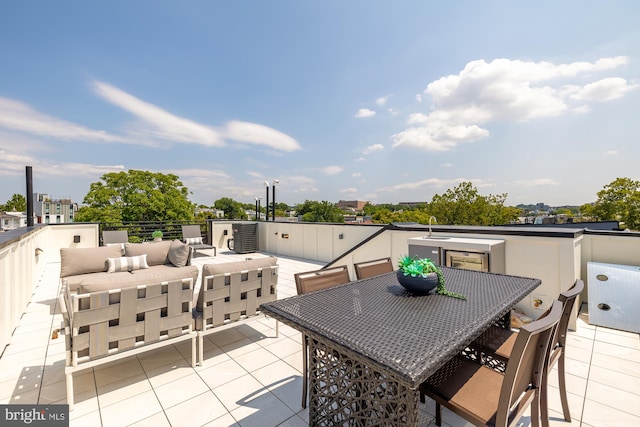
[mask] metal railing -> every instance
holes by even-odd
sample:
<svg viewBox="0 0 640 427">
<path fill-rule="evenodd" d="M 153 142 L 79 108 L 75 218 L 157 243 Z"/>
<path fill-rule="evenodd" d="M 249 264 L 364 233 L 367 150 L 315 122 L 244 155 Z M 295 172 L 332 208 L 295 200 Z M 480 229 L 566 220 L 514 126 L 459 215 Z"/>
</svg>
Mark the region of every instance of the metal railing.
<svg viewBox="0 0 640 427">
<path fill-rule="evenodd" d="M 201 221 L 141 221 L 118 223 L 100 223 L 100 240 L 102 240 L 102 232 L 113 230 L 125 230 L 128 234 L 129 242 L 134 243 L 149 241 L 154 240 L 153 233 L 158 230 L 162 232 L 162 240 L 175 240 L 173 239 L 183 240 L 182 229 L 182 225 L 200 225 L 201 234 L 203 238 L 203 243 L 208 243 L 209 227 L 207 219 Z"/>
</svg>

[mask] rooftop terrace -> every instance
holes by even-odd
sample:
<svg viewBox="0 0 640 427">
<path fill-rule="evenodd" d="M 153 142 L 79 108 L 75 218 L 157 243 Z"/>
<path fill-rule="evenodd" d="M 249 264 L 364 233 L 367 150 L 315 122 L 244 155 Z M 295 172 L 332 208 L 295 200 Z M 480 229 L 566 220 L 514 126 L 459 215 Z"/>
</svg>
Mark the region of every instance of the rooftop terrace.
<svg viewBox="0 0 640 427">
<path fill-rule="evenodd" d="M 205 366 L 191 368 L 187 342 L 132 356 L 74 374 L 76 407 L 71 415 L 71 426 L 112 426 L 137 425 L 168 426 L 225 425 L 254 426 L 308 426 L 308 412 L 300 407 L 302 359 L 300 333 L 280 323 L 280 336 L 276 339 L 275 320 L 259 316 L 246 322 L 233 324 L 205 337 Z M 584 301 L 576 323 L 576 330 L 569 333 L 567 353 L 567 376 L 572 423 L 565 423 L 562 418 L 555 371 L 550 378 L 551 426 L 640 426 L 640 340 L 638 334 L 589 325 Z M 33 292 L 0 359 L 0 401 L 6 404 L 66 404 L 64 369 L 64 336 L 52 339 L 53 330 L 60 329 L 61 317 L 56 306 L 59 289 L 59 262 L 54 258 L 35 265 L 33 275 Z M 250 255 L 254 257 L 276 255 L 279 260 L 278 298 L 296 294 L 293 273 L 316 269 L 326 264 L 326 260 L 312 260 L 272 251 Z M 17 270 L 29 268 L 20 253 L 24 240 L 0 248 L 0 261 L 5 269 L 1 275 L 3 291 Z M 233 261 L 247 257 L 219 247 L 217 256 L 200 256 L 194 259 L 194 265 Z M 434 403 L 428 401 L 422 408 L 422 425 L 434 426 Z M 443 422 L 452 427 L 469 425 L 445 409 Z M 60 243 L 59 236 L 48 233 L 37 245 L 47 244 L 54 248 Z M 528 414 L 520 421 L 520 425 L 529 426 Z M 30 275 L 22 274 L 23 280 L 29 280 Z"/>
</svg>

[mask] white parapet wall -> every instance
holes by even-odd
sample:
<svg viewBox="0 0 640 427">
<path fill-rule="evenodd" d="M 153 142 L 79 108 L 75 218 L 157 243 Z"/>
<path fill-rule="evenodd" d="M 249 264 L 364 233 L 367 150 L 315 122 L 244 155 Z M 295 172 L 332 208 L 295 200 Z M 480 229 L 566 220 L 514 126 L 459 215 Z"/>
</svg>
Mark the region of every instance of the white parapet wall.
<svg viewBox="0 0 640 427">
<path fill-rule="evenodd" d="M 35 288 L 41 277 L 44 264 L 60 262 L 60 247 L 94 247 L 98 245 L 98 224 L 71 224 L 41 225 L 30 227 L 23 227 L 0 235 L 0 353 L 10 342 L 11 337 L 31 299 Z"/>
<path fill-rule="evenodd" d="M 17 326 L 24 311 L 32 296 L 35 283 L 41 272 L 44 261 L 44 257 L 40 247 L 43 240 L 43 236 L 46 232 L 46 227 L 30 227 L 30 231 L 22 233 L 18 230 L 12 230 L 11 235 L 15 235 L 0 246 L 0 351 L 4 351 L 5 346 L 9 344 L 12 333 Z"/>
</svg>

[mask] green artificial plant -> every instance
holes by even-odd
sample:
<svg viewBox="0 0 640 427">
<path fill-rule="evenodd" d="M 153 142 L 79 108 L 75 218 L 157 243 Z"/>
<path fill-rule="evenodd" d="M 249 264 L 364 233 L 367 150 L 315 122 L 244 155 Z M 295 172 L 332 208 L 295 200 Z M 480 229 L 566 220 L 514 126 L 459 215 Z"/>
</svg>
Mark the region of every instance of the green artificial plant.
<svg viewBox="0 0 640 427">
<path fill-rule="evenodd" d="M 445 286 L 445 279 L 441 269 L 431 260 L 428 258 L 421 258 L 406 256 L 402 256 L 398 262 L 399 268 L 405 276 L 418 277 L 426 278 L 429 273 L 436 273 L 438 280 L 438 284 L 436 289 L 436 293 L 443 295 L 466 300 L 466 296 L 456 293 L 448 291 Z"/>
<path fill-rule="evenodd" d="M 163 232 L 160 230 L 155 230 L 154 232 L 153 230 L 152 236 L 154 239 L 158 239 L 163 237 Z"/>
</svg>

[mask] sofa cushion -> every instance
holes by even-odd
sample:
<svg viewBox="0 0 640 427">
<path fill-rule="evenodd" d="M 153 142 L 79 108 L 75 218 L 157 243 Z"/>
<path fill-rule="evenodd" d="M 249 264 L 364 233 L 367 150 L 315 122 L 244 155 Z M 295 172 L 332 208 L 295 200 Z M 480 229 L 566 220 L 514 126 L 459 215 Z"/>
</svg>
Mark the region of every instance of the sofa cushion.
<svg viewBox="0 0 640 427">
<path fill-rule="evenodd" d="M 125 254 L 125 243 L 107 243 L 103 246 L 116 246 L 120 247 L 121 253 L 123 257 Z"/>
<path fill-rule="evenodd" d="M 115 289 L 119 289 L 174 280 L 191 278 L 196 283 L 198 276 L 198 268 L 195 266 L 190 266 L 179 268 L 169 265 L 153 266 L 149 269 L 135 270 L 130 272 L 106 273 L 99 275 L 88 276 L 82 279 L 78 288 L 78 293 L 85 293 Z"/>
<path fill-rule="evenodd" d="M 147 254 L 131 257 L 109 258 L 107 260 L 108 270 L 107 268 L 107 273 L 123 272 L 149 268 L 146 258 L 147 258 Z"/>
<path fill-rule="evenodd" d="M 93 248 L 60 248 L 61 264 L 60 278 L 90 273 L 107 272 L 107 267 L 106 260 L 109 258 L 121 257 L 121 251 L 119 246 L 104 246 Z"/>
<path fill-rule="evenodd" d="M 172 265 L 163 265 L 159 266 L 156 266 L 147 270 L 137 270 L 132 272 L 135 278 L 147 282 L 156 282 L 167 281 L 186 278 L 192 278 L 194 285 L 197 281 L 199 273 L 198 267 L 196 266 L 176 267 Z"/>
<path fill-rule="evenodd" d="M 95 273 L 91 273 L 69 276 L 63 278 L 63 283 L 65 287 L 70 293 L 74 293 L 78 291 L 82 282 L 85 280 L 91 280 L 95 279 L 99 280 L 103 280 L 102 276 L 112 275 L 106 272 L 105 272 L 99 272 Z"/>
<path fill-rule="evenodd" d="M 235 272 L 268 267 L 277 265 L 277 257 L 266 257 L 264 258 L 258 258 L 242 261 L 213 264 L 207 264 L 203 265 L 203 272 L 202 277 Z"/>
<path fill-rule="evenodd" d="M 125 272 L 111 273 L 104 273 L 100 275 L 93 275 L 81 279 L 76 291 L 81 294 L 99 291 L 128 288 L 137 286 L 142 283 L 138 282 L 131 272 Z"/>
<path fill-rule="evenodd" d="M 169 262 L 168 258 L 168 254 L 172 241 L 160 241 L 162 242 L 138 243 L 129 243 L 125 245 L 125 255 L 129 257 L 132 256 L 137 256 L 147 254 L 147 262 L 149 266 L 163 265 Z"/>
<path fill-rule="evenodd" d="M 189 263 L 190 247 L 176 239 L 172 241 L 169 249 L 168 256 L 170 263 L 177 267 L 186 267 Z"/>
</svg>

